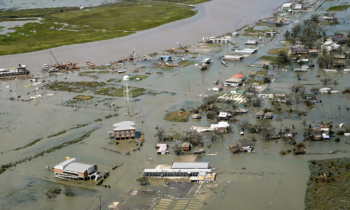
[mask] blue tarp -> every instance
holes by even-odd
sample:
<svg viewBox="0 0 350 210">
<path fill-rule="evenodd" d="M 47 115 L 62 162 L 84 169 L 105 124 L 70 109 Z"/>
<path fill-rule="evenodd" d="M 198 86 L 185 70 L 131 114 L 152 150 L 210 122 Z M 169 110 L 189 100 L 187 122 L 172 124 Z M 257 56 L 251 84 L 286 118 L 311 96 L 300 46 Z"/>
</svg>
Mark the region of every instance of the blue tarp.
<svg viewBox="0 0 350 210">
<path fill-rule="evenodd" d="M 136 131 L 136 137 L 137 139 L 140 138 L 141 133 L 138 131 Z"/>
</svg>

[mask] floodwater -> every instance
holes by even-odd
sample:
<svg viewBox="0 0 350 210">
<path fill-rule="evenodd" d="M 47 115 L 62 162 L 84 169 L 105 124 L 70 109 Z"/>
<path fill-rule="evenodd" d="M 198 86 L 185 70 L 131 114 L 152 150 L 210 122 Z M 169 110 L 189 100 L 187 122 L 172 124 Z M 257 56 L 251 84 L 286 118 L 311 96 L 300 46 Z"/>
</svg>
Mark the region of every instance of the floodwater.
<svg viewBox="0 0 350 210">
<path fill-rule="evenodd" d="M 58 47 L 53 49 L 16 55 L 0 56 L 0 66 L 3 68 L 14 65 L 20 62 L 27 65 L 31 69 L 37 69 L 44 63 L 48 63 L 50 56 L 50 50 L 54 53 L 57 59 L 62 62 L 70 61 L 84 65 L 86 61 L 91 61 L 97 64 L 102 64 L 114 61 L 120 58 L 129 56 L 136 45 L 137 48 L 136 53 L 140 55 L 148 54 L 170 48 L 178 47 L 176 41 L 184 45 L 188 45 L 202 40 L 203 35 L 206 37 L 219 35 L 223 33 L 233 31 L 242 26 L 247 24 L 251 24 L 260 19 L 270 16 L 274 10 L 282 5 L 285 0 L 255 0 L 243 1 L 221 0 L 214 0 L 202 4 L 196 5 L 199 11 L 197 15 L 191 18 L 177 21 L 155 28 L 139 32 L 129 36 L 114 39 L 83 44 Z"/>
<path fill-rule="evenodd" d="M 127 74 L 136 75 L 130 71 L 141 66 L 147 66 L 140 75 L 147 71 L 155 72 L 140 82 L 130 81 L 129 86 L 142 87 L 156 92 L 167 91 L 175 94 L 144 95 L 137 97 L 138 101 L 133 101 L 129 106 L 132 117 L 127 116 L 128 108 L 121 98 L 97 96 L 92 100 L 75 104 L 76 107 L 62 106 L 68 100 L 80 94 L 37 89 L 35 85 L 28 88 L 29 80 L 0 81 L 0 130 L 1 134 L 0 165 L 20 160 L 79 137 L 92 129 L 96 129 L 90 137 L 77 144 L 68 146 L 12 168 L 0 175 L 0 209 L 95 209 L 99 203 L 98 195 L 102 195 L 102 206 L 104 210 L 111 202 L 121 202 L 126 209 L 146 209 L 156 202 L 159 209 L 231 209 L 233 205 L 240 209 L 303 209 L 306 184 L 309 177 L 308 160 L 343 157 L 349 157 L 350 138 L 342 137 L 339 143 L 333 141 L 321 142 L 307 142 L 306 153 L 319 153 L 319 155 L 290 155 L 280 156 L 278 151 L 294 148 L 281 141 L 265 142 L 259 139 L 255 146 L 256 153 L 233 155 L 225 146 L 242 138 L 239 134 L 236 122 L 233 126 L 234 133 L 225 135 L 224 141 L 218 140 L 210 148 L 204 147 L 207 152 L 217 156 L 202 155 L 197 157 L 197 161 L 207 162 L 220 173 L 217 178 L 218 188 L 209 189 L 204 186 L 199 189 L 200 195 L 193 196 L 188 190 L 188 186 L 181 187 L 174 184 L 164 188 L 164 181 L 152 180 L 152 185 L 141 187 L 136 181 L 143 169 L 155 167 L 160 164 L 170 164 L 177 161 L 183 161 L 186 156 L 156 155 L 154 132 L 157 126 L 164 127 L 168 133 L 182 133 L 194 125 L 208 126 L 212 123 L 205 118 L 181 123 L 167 122 L 163 120 L 166 112 L 183 107 L 187 109 L 201 104 L 202 99 L 199 95 L 209 93 L 214 81 L 222 80 L 242 71 L 260 70 L 246 65 L 253 64 L 271 48 L 281 47 L 279 36 L 271 42 L 264 37 L 265 44 L 260 44 L 258 53 L 248 57 L 239 62 L 228 62 L 228 67 L 221 66 L 219 57 L 227 53 L 232 46 L 224 45 L 205 51 L 197 50 L 200 54 L 196 58 L 184 57 L 190 61 L 199 62 L 206 57 L 210 57 L 215 61 L 207 71 L 201 71 L 193 65 L 166 71 L 162 74 L 155 74 L 158 70 L 150 67 L 152 62 L 157 62 L 157 57 L 149 61 L 126 62 Z M 282 105 L 283 110 L 296 109 L 307 111 L 307 122 L 331 122 L 335 125 L 349 122 L 347 107 L 349 108 L 348 98 L 340 94 L 318 95 L 322 102 L 314 108 L 308 108 L 302 103 L 290 107 Z M 65 159 L 65 157 L 76 157 L 79 161 L 98 165 L 99 172 L 112 171 L 104 184 L 112 186 L 108 188 L 95 185 L 96 181 L 79 182 L 54 179 L 52 172 L 46 170 L 45 166 L 51 167 Z M 118 145 L 108 143 L 107 132 L 112 129 L 112 124 L 124 120 L 132 120 L 136 122 L 137 129 L 145 133 L 145 142 L 139 151 L 132 151 L 138 147 L 134 142 L 123 141 Z M 347 85 L 350 75 L 340 72 L 330 75 L 317 66 L 302 75 L 301 83 L 314 84 L 318 87 L 323 87 L 315 76 L 329 76 L 339 81 L 339 85 L 333 87 L 341 92 Z M 282 121 L 271 120 L 272 125 L 276 128 L 276 132 L 286 127 L 295 126 L 297 142 L 303 140 L 303 127 L 301 122 L 304 118 L 286 112 L 274 114 L 283 117 Z M 288 90 L 290 84 L 297 81 L 290 68 L 286 71 L 271 69 L 269 75 L 279 75 L 278 79 L 266 89 L 266 93 Z M 54 81 L 91 81 L 95 79 L 87 76 L 79 76 L 77 72 L 55 76 L 40 73 L 42 79 Z M 77 196 L 68 198 L 62 194 L 50 199 L 45 196 L 46 191 L 55 185 L 71 185 Z M 250 113 L 236 117 L 242 121 L 255 122 L 254 114 L 261 109 L 249 107 Z M 121 107 L 118 111 L 119 116 L 106 119 L 105 116 L 117 113 L 104 105 L 105 102 L 112 102 Z M 122 79 L 123 75 L 107 73 L 99 75 L 97 81 L 105 81 L 111 78 Z M 158 195 L 153 194 L 148 196 L 130 195 L 130 190 L 157 191 Z M 90 123 L 87 126 L 69 131 L 56 137 L 46 138 L 48 136 L 84 123 Z M 24 102 L 15 100 L 11 101 L 10 97 L 27 99 L 38 94 L 44 96 L 34 101 Z M 30 147 L 16 151 L 14 149 L 25 145 L 38 138 L 44 139 Z M 241 48 L 247 37 L 240 36 L 231 38 Z M 265 100 L 262 108 L 270 107 L 270 103 Z M 228 93 L 232 88 L 225 87 L 223 92 Z M 169 142 L 170 147 L 182 142 Z M 339 149 L 337 155 L 328 153 Z M 244 138 L 251 138 L 252 134 L 246 134 Z M 205 145 L 209 144 L 211 140 L 205 139 Z M 160 198 L 159 194 L 171 195 Z M 115 170 L 110 168 L 123 164 Z M 176 57 L 175 64 L 181 58 Z M 102 122 L 95 122 L 100 117 Z M 94 93 L 83 93 L 90 96 Z M 190 51 L 196 51 L 194 46 Z"/>
</svg>

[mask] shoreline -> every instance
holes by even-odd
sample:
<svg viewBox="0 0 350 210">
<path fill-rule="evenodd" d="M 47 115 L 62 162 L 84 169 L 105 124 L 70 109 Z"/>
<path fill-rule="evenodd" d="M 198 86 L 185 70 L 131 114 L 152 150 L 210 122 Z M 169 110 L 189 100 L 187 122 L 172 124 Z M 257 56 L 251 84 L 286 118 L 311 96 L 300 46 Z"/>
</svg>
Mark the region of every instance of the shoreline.
<svg viewBox="0 0 350 210">
<path fill-rule="evenodd" d="M 210 21 L 211 17 L 207 17 L 206 14 L 210 12 L 210 15 L 214 15 L 215 11 L 209 11 L 208 9 L 212 10 L 213 4 L 217 3 L 218 1 L 210 1 L 195 6 L 198 11 L 196 15 L 190 18 L 179 20 L 159 26 L 155 28 L 144 30 L 128 36 L 106 40 L 92 42 L 81 44 L 75 44 L 62 46 L 45 50 L 37 51 L 28 53 L 9 55 L 0 56 L 0 66 L 5 67 L 14 65 L 5 63 L 16 63 L 21 62 L 27 64 L 31 70 L 39 69 L 42 65 L 42 63 L 46 63 L 50 59 L 49 52 L 52 50 L 56 57 L 60 57 L 60 62 L 66 62 L 66 60 L 77 63 L 81 65 L 90 60 L 97 64 L 102 64 L 107 63 L 116 58 L 125 57 L 129 55 L 129 53 L 123 53 L 129 51 L 131 52 L 136 44 L 138 50 L 137 54 L 142 55 L 157 51 L 162 51 L 167 48 L 169 49 L 175 46 L 176 48 L 175 41 L 179 41 L 183 45 L 187 46 L 198 42 L 200 35 L 193 36 L 189 32 L 189 36 L 183 37 L 183 35 L 179 38 L 175 38 L 174 33 L 177 33 L 177 27 L 186 28 L 186 25 L 192 25 L 185 30 L 189 30 L 194 33 L 198 33 L 193 26 L 197 27 L 196 22 L 203 20 L 203 22 Z M 257 20 L 271 16 L 275 10 L 276 12 L 276 6 L 272 6 L 273 9 L 268 8 L 267 11 L 259 12 L 263 14 L 257 18 L 250 18 L 243 16 L 237 22 L 230 30 L 234 30 L 242 27 L 244 23 L 254 24 Z M 118 51 L 114 58 L 110 57 L 107 61 L 106 57 L 108 57 L 95 52 L 101 52 L 107 50 L 106 55 L 115 54 L 117 50 L 110 49 L 111 45 L 117 44 L 121 44 L 122 41 L 122 46 L 117 45 Z M 162 36 L 162 33 L 166 34 L 165 37 L 170 36 L 174 43 L 174 44 L 170 44 L 154 37 L 154 34 L 161 34 L 157 36 Z M 151 39 L 151 42 L 161 41 L 162 43 L 148 47 L 143 41 L 137 39 L 144 38 Z M 200 28 L 204 32 L 201 36 L 209 36 L 213 34 L 212 31 L 209 35 L 207 28 Z M 220 0 L 218 2 L 226 3 L 225 0 Z M 168 31 L 174 31 L 171 36 Z M 222 32 L 222 27 L 218 26 Z M 134 44 L 124 42 L 134 42 Z M 40 56 L 41 61 L 37 61 Z M 277 3 L 269 2 L 274 5 Z M 81 56 L 77 55 L 82 52 Z M 231 15 L 236 17 L 239 15 Z M 91 55 L 95 53 L 95 57 Z M 280 2 L 286 2 L 284 0 Z M 257 7 L 256 10 L 260 10 Z M 70 54 L 72 56 L 66 56 Z M 217 18 L 219 20 L 223 19 Z"/>
</svg>

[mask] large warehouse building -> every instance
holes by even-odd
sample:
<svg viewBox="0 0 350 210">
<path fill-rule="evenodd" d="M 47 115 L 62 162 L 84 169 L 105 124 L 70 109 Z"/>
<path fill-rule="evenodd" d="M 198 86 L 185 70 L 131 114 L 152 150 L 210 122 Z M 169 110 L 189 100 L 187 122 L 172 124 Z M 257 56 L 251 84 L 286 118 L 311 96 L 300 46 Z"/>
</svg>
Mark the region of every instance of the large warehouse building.
<svg viewBox="0 0 350 210">
<path fill-rule="evenodd" d="M 77 162 L 76 158 L 66 158 L 66 160 L 62 162 L 55 166 L 50 170 L 54 171 L 54 174 L 56 178 L 66 179 L 87 180 L 95 179 L 95 181 L 97 180 L 99 176 L 99 172 L 97 170 L 97 165 L 93 165 L 84 163 Z"/>
</svg>

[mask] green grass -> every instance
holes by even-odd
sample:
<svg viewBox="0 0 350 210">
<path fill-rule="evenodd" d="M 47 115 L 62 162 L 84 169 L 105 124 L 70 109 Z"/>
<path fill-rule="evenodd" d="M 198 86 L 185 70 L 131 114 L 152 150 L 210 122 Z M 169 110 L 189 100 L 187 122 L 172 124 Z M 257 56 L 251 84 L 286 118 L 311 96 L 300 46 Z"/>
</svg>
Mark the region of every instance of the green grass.
<svg viewBox="0 0 350 210">
<path fill-rule="evenodd" d="M 183 67 L 193 65 L 196 63 L 192 61 L 192 62 L 185 60 L 181 60 L 183 61 L 179 61 L 178 64 L 178 65 Z"/>
<path fill-rule="evenodd" d="M 198 4 L 210 1 L 211 0 L 158 0 L 158 1 L 173 2 L 177 3 L 190 4 Z"/>
<path fill-rule="evenodd" d="M 124 95 L 124 89 L 122 88 L 117 88 L 112 86 L 112 87 L 101 88 L 101 89 L 95 91 L 94 93 L 98 95 L 105 95 L 115 97 L 123 97 Z M 147 93 L 147 90 L 143 88 L 131 87 L 130 88 L 132 97 L 134 98 Z"/>
<path fill-rule="evenodd" d="M 75 97 L 72 99 L 81 100 L 89 100 L 93 98 L 93 96 L 92 96 L 79 95 Z"/>
<path fill-rule="evenodd" d="M 350 196 L 349 186 L 350 182 L 350 158 L 341 158 L 337 159 L 319 160 L 309 161 L 309 168 L 311 173 L 309 179 L 305 197 L 305 210 L 322 209 L 348 209 L 349 205 L 348 201 Z M 332 175 L 330 176 L 324 177 L 324 173 Z"/>
<path fill-rule="evenodd" d="M 148 78 L 148 76 L 146 75 L 136 75 L 134 76 L 129 78 L 129 80 L 131 80 L 132 81 L 138 79 L 136 78 L 140 78 L 140 80 L 142 80 Z"/>
<path fill-rule="evenodd" d="M 350 5 L 341 5 L 337 6 L 334 6 L 327 9 L 328 12 L 333 11 L 346 11 L 350 6 Z"/>
<path fill-rule="evenodd" d="M 90 90 L 88 91 L 93 91 L 97 89 L 98 88 L 105 87 L 106 85 L 106 83 L 100 82 L 67 82 L 62 81 L 58 82 L 55 82 L 46 86 L 46 89 L 55 91 L 59 91 L 76 92 L 80 93 Z"/>
<path fill-rule="evenodd" d="M 110 78 L 112 79 L 108 79 L 107 82 L 112 82 L 117 83 L 121 82 L 121 79 L 115 78 Z"/>
<path fill-rule="evenodd" d="M 259 59 L 271 61 L 275 63 L 278 63 L 278 57 L 274 56 L 261 56 Z"/>
<path fill-rule="evenodd" d="M 182 114 L 178 114 L 180 113 L 176 111 L 174 112 L 170 112 L 166 114 L 165 119 L 166 120 L 173 122 L 187 122 L 188 120 L 188 118 L 191 113 L 189 112 L 183 112 Z"/>
<path fill-rule="evenodd" d="M 39 23 L 28 23 L 21 27 L 15 27 L 16 32 L 9 33 L 10 36 L 0 35 L 0 55 L 23 53 L 41 50 L 66 45 L 90 42 L 115 38 L 129 35 L 136 32 L 152 28 L 181 19 L 188 18 L 193 16 L 197 13 L 191 10 L 189 6 L 172 3 L 158 2 L 147 2 L 137 4 L 123 2 L 104 6 L 94 7 L 83 10 L 77 10 L 74 8 L 68 8 L 69 11 L 60 12 L 60 8 L 48 9 L 39 9 L 8 11 L 4 11 L 0 13 L 0 18 L 30 17 L 41 17 L 44 19 Z M 63 24 L 68 24 L 68 26 L 63 27 Z M 66 30 L 56 30 L 62 28 Z"/>
<path fill-rule="evenodd" d="M 287 53 L 289 52 L 289 48 L 277 48 L 273 49 L 270 49 L 268 52 L 268 54 L 278 54 L 280 49 L 282 51 L 284 52 Z"/>
</svg>

